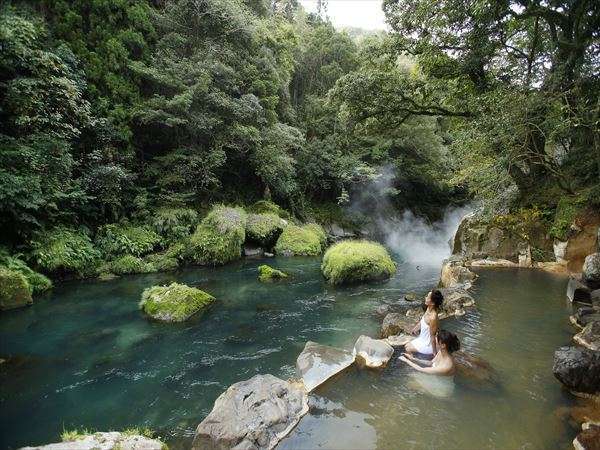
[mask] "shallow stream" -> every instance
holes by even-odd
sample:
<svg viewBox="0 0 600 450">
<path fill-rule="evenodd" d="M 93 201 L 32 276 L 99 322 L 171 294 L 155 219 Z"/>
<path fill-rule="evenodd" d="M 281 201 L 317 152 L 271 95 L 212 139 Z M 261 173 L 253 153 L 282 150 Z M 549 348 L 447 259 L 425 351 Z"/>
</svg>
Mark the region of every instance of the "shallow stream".
<svg viewBox="0 0 600 450">
<path fill-rule="evenodd" d="M 275 258 L 267 262 L 293 275 L 291 281 L 275 284 L 260 284 L 255 277 L 260 260 L 246 260 L 217 269 L 195 268 L 171 274 L 153 274 L 127 277 L 105 282 L 73 282 L 60 285 L 29 308 L 0 315 L 0 356 L 13 355 L 11 361 L 0 366 L 0 449 L 58 441 L 62 429 L 83 428 L 105 431 L 137 426 L 154 428 L 174 449 L 189 447 L 196 425 L 208 414 L 216 397 L 231 384 L 259 373 L 271 373 L 284 379 L 295 375 L 294 362 L 307 340 L 349 349 L 360 334 L 377 335 L 381 319 L 373 313 L 379 304 L 394 301 L 406 292 L 426 293 L 439 279 L 439 267 L 429 269 L 400 264 L 397 274 L 390 282 L 343 288 L 330 288 L 321 280 L 318 258 Z M 530 270 L 482 270 L 474 292 L 479 307 L 463 318 L 446 320 L 443 326 L 456 332 L 467 350 L 488 360 L 500 374 L 500 385 L 480 390 L 458 379 L 449 398 L 438 398 L 422 389 L 408 367 L 395 362 L 382 372 L 351 370 L 316 390 L 311 411 L 280 445 L 280 449 L 347 448 L 393 448 L 528 449 L 567 448 L 574 434 L 554 412 L 571 401 L 551 375 L 553 351 L 570 340 L 564 278 Z M 143 288 L 174 280 L 202 288 L 220 299 L 209 312 L 184 324 L 166 325 L 147 321 L 137 308 Z"/>
</svg>

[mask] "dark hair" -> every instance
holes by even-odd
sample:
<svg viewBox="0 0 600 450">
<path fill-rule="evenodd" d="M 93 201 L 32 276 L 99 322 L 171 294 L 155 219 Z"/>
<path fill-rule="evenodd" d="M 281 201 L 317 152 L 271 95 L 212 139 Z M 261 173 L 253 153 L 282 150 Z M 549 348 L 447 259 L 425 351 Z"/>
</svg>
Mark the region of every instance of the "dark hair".
<svg viewBox="0 0 600 450">
<path fill-rule="evenodd" d="M 439 342 L 445 345 L 449 353 L 455 352 L 455 351 L 459 350 L 460 346 L 460 341 L 456 335 L 446 330 L 441 329 L 437 332 L 436 336 Z"/>
<path fill-rule="evenodd" d="M 431 299 L 433 302 L 436 309 L 437 310 L 439 310 L 443 303 L 444 297 L 441 291 L 437 289 L 435 289 L 431 291 Z"/>
</svg>

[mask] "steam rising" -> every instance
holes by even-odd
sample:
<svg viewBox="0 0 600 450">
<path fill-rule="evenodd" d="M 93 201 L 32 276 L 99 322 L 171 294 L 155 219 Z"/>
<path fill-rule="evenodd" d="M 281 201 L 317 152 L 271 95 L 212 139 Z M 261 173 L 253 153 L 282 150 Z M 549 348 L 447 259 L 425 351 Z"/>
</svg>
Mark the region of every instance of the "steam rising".
<svg viewBox="0 0 600 450">
<path fill-rule="evenodd" d="M 389 199 L 393 195 L 403 195 L 393 187 L 394 175 L 392 166 L 387 166 L 381 169 L 379 176 L 357 195 L 353 195 L 354 199 L 349 208 L 352 213 L 368 217 L 374 228 L 374 234 L 385 243 L 388 248 L 405 262 L 419 266 L 434 266 L 439 267 L 444 259 L 451 255 L 451 242 L 462 218 L 472 211 L 470 206 L 446 208 L 442 221 L 431 223 L 407 210 L 399 214 L 393 207 Z"/>
</svg>

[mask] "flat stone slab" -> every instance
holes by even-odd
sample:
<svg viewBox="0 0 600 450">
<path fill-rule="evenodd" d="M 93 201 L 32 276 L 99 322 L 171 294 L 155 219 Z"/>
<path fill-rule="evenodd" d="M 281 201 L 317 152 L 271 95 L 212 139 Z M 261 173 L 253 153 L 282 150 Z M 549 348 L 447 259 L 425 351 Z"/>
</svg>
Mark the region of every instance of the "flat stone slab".
<svg viewBox="0 0 600 450">
<path fill-rule="evenodd" d="M 411 335 L 405 334 L 399 334 L 401 335 L 396 335 L 388 336 L 385 340 L 387 343 L 393 347 L 400 347 L 404 346 L 409 342 L 415 338 L 416 337 Z"/>
<path fill-rule="evenodd" d="M 518 264 L 509 260 L 503 259 L 485 258 L 487 259 L 475 259 L 467 262 L 465 266 L 478 267 L 519 267 Z"/>
<path fill-rule="evenodd" d="M 242 381 L 234 384 L 218 397 L 210 414 L 198 425 L 192 446 L 192 450 L 209 450 L 234 449 L 243 450 L 271 449 L 295 427 L 303 415 L 308 412 L 307 392 L 300 386 L 268 374 L 266 375 L 257 375 L 248 380 Z"/>
<path fill-rule="evenodd" d="M 161 441 L 138 435 L 131 435 L 118 432 L 99 432 L 82 436 L 76 440 L 33 447 L 24 447 L 20 450 L 162 450 L 163 444 Z"/>
<path fill-rule="evenodd" d="M 297 373 L 301 377 L 307 391 L 310 392 L 323 383 L 329 378 L 345 369 L 354 363 L 355 357 L 353 353 L 345 350 L 308 341 L 304 349 L 298 357 L 296 364 Z"/>
<path fill-rule="evenodd" d="M 361 335 L 356 342 L 353 351 L 354 355 L 362 359 L 366 367 L 375 368 L 380 368 L 385 367 L 391 358 L 394 352 L 394 348 L 384 339 L 374 339 L 364 335 Z"/>
</svg>

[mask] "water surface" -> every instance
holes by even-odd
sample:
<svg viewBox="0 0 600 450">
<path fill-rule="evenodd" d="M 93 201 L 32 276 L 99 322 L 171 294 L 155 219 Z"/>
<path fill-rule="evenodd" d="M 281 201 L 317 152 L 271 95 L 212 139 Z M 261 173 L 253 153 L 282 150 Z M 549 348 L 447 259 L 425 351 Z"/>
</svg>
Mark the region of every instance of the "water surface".
<svg viewBox="0 0 600 450">
<path fill-rule="evenodd" d="M 308 339 L 349 349 L 360 334 L 378 335 L 380 320 L 372 312 L 383 302 L 390 302 L 407 292 L 425 293 L 438 280 L 439 268 L 417 270 L 402 263 L 391 282 L 332 289 L 320 278 L 318 258 L 275 258 L 268 262 L 292 275 L 291 281 L 267 285 L 257 282 L 256 267 L 265 261 L 245 260 L 218 269 L 194 268 L 171 274 L 155 274 L 125 277 L 107 282 L 74 282 L 61 285 L 29 308 L 5 313 L 0 317 L 0 355 L 15 355 L 14 362 L 0 369 L 0 449 L 57 441 L 60 431 L 76 427 L 100 430 L 117 430 L 133 426 L 146 426 L 155 430 L 174 448 L 187 448 L 197 424 L 208 414 L 216 397 L 231 384 L 263 372 L 286 378 L 294 375 L 294 361 Z M 553 448 L 564 446 L 573 437 L 552 412 L 569 401 L 551 375 L 552 351 L 570 338 L 564 301 L 565 280 L 536 271 L 484 271 L 477 285 L 478 311 L 443 325 L 456 331 L 468 350 L 489 360 L 502 376 L 501 388 L 482 392 L 457 383 L 453 395 L 443 400 L 421 392 L 411 381 L 410 369 L 395 362 L 382 372 L 350 370 L 318 390 L 312 401 L 313 410 L 282 443 L 280 448 Z M 176 280 L 206 290 L 219 299 L 210 311 L 184 324 L 149 323 L 138 310 L 139 295 L 145 287 Z"/>
</svg>

